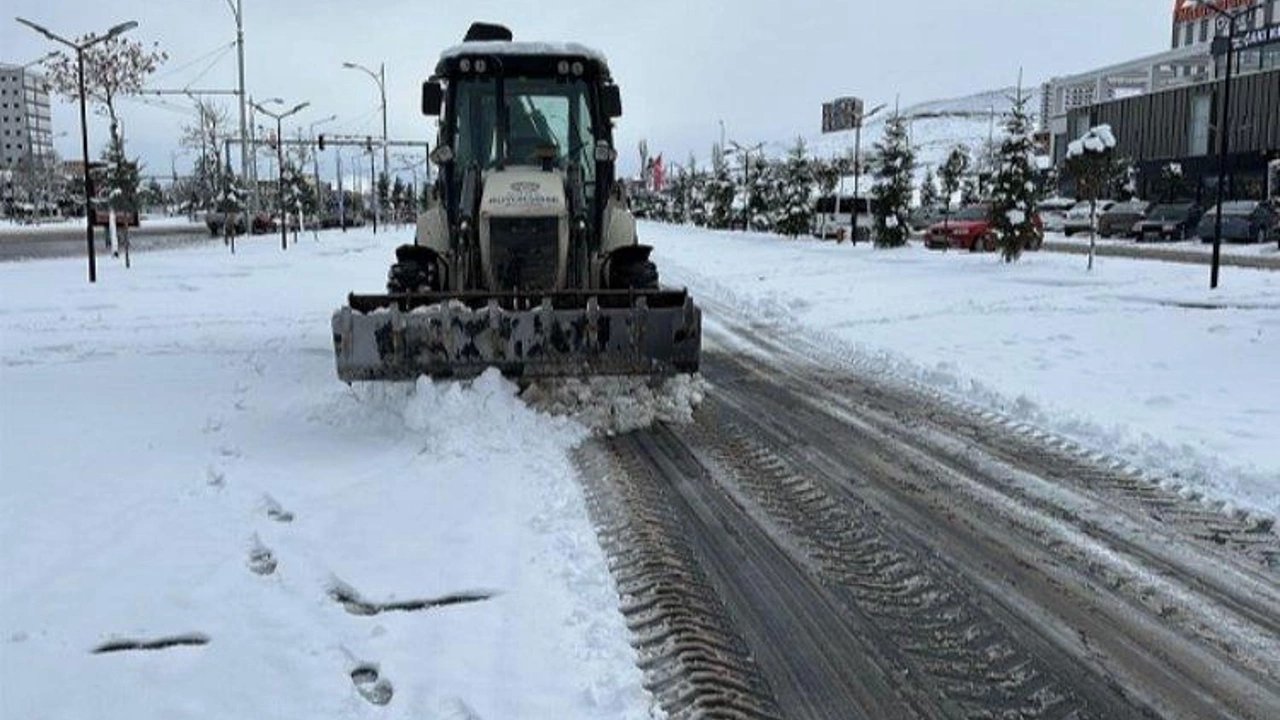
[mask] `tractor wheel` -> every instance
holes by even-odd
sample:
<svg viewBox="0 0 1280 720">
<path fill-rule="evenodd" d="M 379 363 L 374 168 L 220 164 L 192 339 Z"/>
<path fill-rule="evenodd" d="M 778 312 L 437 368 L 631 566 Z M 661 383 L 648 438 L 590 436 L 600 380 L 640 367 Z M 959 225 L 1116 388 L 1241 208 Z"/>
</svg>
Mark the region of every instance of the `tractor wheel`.
<svg viewBox="0 0 1280 720">
<path fill-rule="evenodd" d="M 658 271 L 655 264 L 648 260 L 620 264 L 610 268 L 610 287 L 616 289 L 656 290 L 659 285 Z"/>
<path fill-rule="evenodd" d="M 403 245 L 396 252 L 398 262 L 392 265 L 388 273 L 387 288 L 388 292 L 393 294 L 435 292 L 440 290 L 439 266 L 436 253 L 428 248 L 411 245 Z"/>
<path fill-rule="evenodd" d="M 981 237 L 982 249 L 986 252 L 995 252 L 998 248 L 998 241 L 994 234 L 988 233 Z"/>
</svg>

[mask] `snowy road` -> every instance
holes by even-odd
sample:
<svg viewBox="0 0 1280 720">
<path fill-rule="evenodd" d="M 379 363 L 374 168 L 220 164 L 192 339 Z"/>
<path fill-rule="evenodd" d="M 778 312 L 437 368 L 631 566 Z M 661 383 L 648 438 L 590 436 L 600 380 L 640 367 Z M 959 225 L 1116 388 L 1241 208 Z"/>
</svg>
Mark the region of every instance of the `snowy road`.
<svg viewBox="0 0 1280 720">
<path fill-rule="evenodd" d="M 674 717 L 694 717 L 697 708 L 732 707 L 747 717 L 820 718 L 1022 717 L 1027 718 L 1271 718 L 1280 712 L 1280 541 L 1273 528 L 1217 512 L 1154 486 L 1119 463 L 1091 455 L 1050 436 L 917 388 L 875 378 L 814 342 L 759 329 L 734 308 L 709 303 L 704 373 L 714 388 L 692 427 L 661 427 L 602 442 L 583 462 L 600 508 L 624 604 L 653 680 L 675 674 L 685 682 L 660 685 L 659 696 Z"/>
</svg>

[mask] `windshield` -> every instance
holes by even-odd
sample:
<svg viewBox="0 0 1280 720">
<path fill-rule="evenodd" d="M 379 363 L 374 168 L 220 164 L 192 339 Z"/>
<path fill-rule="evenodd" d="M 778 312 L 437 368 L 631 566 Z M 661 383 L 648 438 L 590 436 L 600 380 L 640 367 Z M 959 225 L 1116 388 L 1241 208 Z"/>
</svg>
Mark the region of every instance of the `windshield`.
<svg viewBox="0 0 1280 720">
<path fill-rule="evenodd" d="M 1258 203 L 1252 202 L 1230 202 L 1222 204 L 1222 214 L 1229 216 L 1247 216 L 1252 214 L 1258 206 Z M 1208 214 L 1216 215 L 1217 208 L 1216 207 Z"/>
<path fill-rule="evenodd" d="M 580 166 L 588 183 L 594 178 L 594 134 L 588 84 L 580 79 L 560 78 L 505 78 L 503 112 L 499 114 L 496 79 L 463 79 L 457 82 L 455 99 L 456 123 L 454 150 L 460 168 L 476 164 L 485 170 L 507 165 L 540 166 L 545 157 L 557 168 L 563 169 L 575 163 Z M 505 115 L 505 124 L 499 121 Z"/>
<path fill-rule="evenodd" d="M 1184 218 L 1188 214 L 1190 206 L 1186 205 L 1161 205 L 1154 208 L 1149 215 L 1150 219 L 1161 220 L 1176 220 Z"/>
<path fill-rule="evenodd" d="M 990 212 L 988 207 L 984 205 L 977 205 L 963 208 L 954 215 L 952 219 L 964 221 L 984 221 L 988 220 Z"/>
</svg>

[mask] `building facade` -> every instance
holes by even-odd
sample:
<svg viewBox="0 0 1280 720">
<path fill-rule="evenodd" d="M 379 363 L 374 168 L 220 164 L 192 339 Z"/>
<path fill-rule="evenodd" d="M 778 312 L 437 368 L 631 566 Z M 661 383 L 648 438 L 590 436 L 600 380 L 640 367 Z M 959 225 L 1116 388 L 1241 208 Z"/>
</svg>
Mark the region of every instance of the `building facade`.
<svg viewBox="0 0 1280 720">
<path fill-rule="evenodd" d="M 1139 195 L 1148 198 L 1163 169 L 1175 165 L 1186 180 L 1185 199 L 1211 201 L 1217 189 L 1221 81 L 1208 81 L 1075 109 L 1068 112 L 1068 135 L 1081 136 L 1093 126 L 1110 124 L 1117 139 L 1116 155 L 1133 161 L 1139 172 Z M 1268 170 L 1280 157 L 1280 68 L 1237 76 L 1232 83 L 1231 114 L 1226 172 L 1228 197 L 1262 199 L 1268 192 Z"/>
<path fill-rule="evenodd" d="M 1135 162 L 1143 179 L 1159 175 L 1159 168 L 1177 165 L 1186 175 L 1189 191 L 1201 198 L 1206 188 L 1216 188 L 1220 81 L 1225 73 L 1225 40 L 1214 40 L 1229 33 L 1229 24 L 1208 8 L 1192 0 L 1174 0 L 1170 50 L 1070 76 L 1055 78 L 1046 83 L 1042 123 L 1051 136 L 1051 155 L 1057 165 L 1063 161 L 1067 144 L 1098 124 L 1111 124 L 1118 141 L 1117 154 Z M 1266 183 L 1267 163 L 1280 156 L 1280 14 L 1280 0 L 1217 0 L 1218 6 L 1241 17 L 1236 29 L 1230 144 L 1230 193 L 1243 197 L 1261 196 Z"/>
<path fill-rule="evenodd" d="M 48 166 L 53 160 L 51 117 L 49 96 L 44 77 L 20 66 L 0 64 L 0 169 L 18 171 L 24 166 Z"/>
</svg>

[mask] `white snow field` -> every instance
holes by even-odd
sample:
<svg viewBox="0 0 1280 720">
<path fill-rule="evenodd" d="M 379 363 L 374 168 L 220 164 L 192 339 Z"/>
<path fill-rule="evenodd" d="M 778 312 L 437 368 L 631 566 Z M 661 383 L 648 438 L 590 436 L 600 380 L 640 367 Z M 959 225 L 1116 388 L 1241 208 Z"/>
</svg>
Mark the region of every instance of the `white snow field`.
<svg viewBox="0 0 1280 720">
<path fill-rule="evenodd" d="M 1280 513 L 1280 273 L 1224 267 L 1220 291 L 1208 291 L 1208 267 L 1105 257 L 1088 273 L 1085 257 L 1050 253 L 1027 253 L 1019 263 L 1006 265 L 996 255 L 925 251 L 917 244 L 899 250 L 876 250 L 871 247 L 646 223 L 640 227 L 641 240 L 653 244 L 666 283 L 687 285 L 704 304 L 746 319 L 782 339 L 794 330 L 885 374 L 927 386 L 1127 460 L 1169 482 L 1232 507 L 1274 517 Z"/>
<path fill-rule="evenodd" d="M 305 235 L 284 253 L 274 238 L 242 239 L 234 258 L 219 245 L 137 255 L 131 271 L 105 259 L 96 286 L 87 285 L 82 258 L 0 264 L 0 607 L 0 718 L 451 718 L 649 718 L 653 711 L 568 454 L 587 432 L 574 421 L 537 414 L 515 395 L 515 386 L 493 374 L 471 383 L 348 387 L 335 378 L 329 315 L 350 290 L 379 291 L 395 244 L 410 232 L 397 232 Z"/>
</svg>

